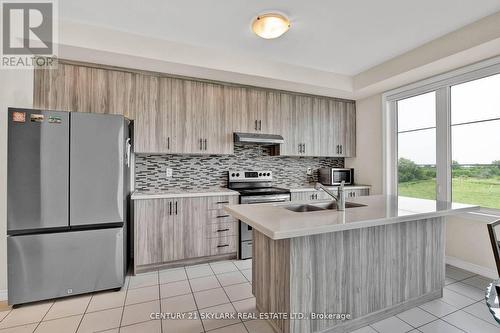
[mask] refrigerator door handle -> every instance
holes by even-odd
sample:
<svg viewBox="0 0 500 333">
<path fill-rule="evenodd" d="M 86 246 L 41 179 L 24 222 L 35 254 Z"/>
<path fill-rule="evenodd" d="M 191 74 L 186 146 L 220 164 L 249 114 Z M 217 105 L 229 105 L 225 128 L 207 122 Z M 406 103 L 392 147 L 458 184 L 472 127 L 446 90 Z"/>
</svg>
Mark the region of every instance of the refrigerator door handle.
<svg viewBox="0 0 500 333">
<path fill-rule="evenodd" d="M 130 167 L 131 149 L 131 142 L 130 138 L 127 138 L 126 143 L 126 163 L 127 167 Z"/>
</svg>

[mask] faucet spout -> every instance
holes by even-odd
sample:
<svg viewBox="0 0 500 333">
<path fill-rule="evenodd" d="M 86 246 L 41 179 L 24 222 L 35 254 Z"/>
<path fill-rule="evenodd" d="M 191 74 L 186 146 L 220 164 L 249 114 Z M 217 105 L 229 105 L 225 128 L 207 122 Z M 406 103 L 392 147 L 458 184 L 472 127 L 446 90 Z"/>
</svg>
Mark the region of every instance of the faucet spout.
<svg viewBox="0 0 500 333">
<path fill-rule="evenodd" d="M 322 184 L 318 182 L 316 183 L 315 188 L 317 190 L 322 190 L 334 199 L 337 203 L 337 210 L 340 211 L 344 211 L 345 209 L 345 202 L 344 187 L 345 183 L 343 180 L 338 190 L 338 194 L 336 195 Z"/>
</svg>

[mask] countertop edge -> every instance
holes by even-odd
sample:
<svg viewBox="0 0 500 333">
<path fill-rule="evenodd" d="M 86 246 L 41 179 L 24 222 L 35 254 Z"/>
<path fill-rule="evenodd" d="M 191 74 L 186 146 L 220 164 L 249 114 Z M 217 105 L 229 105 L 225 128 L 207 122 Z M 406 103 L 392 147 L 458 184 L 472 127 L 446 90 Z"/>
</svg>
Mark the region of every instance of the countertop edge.
<svg viewBox="0 0 500 333">
<path fill-rule="evenodd" d="M 221 191 L 191 192 L 167 193 L 156 193 L 152 194 L 142 193 L 133 193 L 130 198 L 133 200 L 159 199 L 177 198 L 198 197 L 221 196 L 235 196 L 239 195 L 239 192 L 230 190 L 225 190 Z"/>
<path fill-rule="evenodd" d="M 295 188 L 289 188 L 289 189 L 291 193 L 304 192 L 315 191 L 315 188 L 313 187 L 299 187 Z M 368 189 L 372 187 L 369 185 L 345 185 L 345 189 Z M 325 186 L 329 189 L 336 189 L 340 186 Z"/>
<path fill-rule="evenodd" d="M 267 228 L 262 225 L 251 220 L 231 209 L 232 207 L 228 206 L 224 209 L 232 215 L 232 216 L 241 220 L 273 240 L 289 239 L 293 238 L 348 230 L 371 227 L 418 220 L 454 215 L 467 212 L 480 210 L 479 206 L 459 208 L 444 211 L 427 213 L 416 213 L 412 215 L 397 217 L 377 219 L 355 222 L 347 224 L 331 225 L 320 227 L 316 227 L 310 230 L 301 230 L 282 232 L 275 232 Z"/>
</svg>

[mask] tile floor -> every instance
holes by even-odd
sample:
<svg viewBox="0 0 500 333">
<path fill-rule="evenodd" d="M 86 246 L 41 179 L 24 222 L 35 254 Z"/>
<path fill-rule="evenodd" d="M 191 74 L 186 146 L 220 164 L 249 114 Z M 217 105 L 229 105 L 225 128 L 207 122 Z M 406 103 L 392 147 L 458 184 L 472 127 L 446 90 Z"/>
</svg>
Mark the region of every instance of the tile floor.
<svg viewBox="0 0 500 333">
<path fill-rule="evenodd" d="M 164 270 L 127 277 L 125 288 L 116 292 L 102 292 L 22 306 L 9 311 L 0 312 L 0 333 L 47 332 L 105 332 L 109 333 L 124 332 L 198 333 L 202 332 L 219 333 L 273 333 L 271 327 L 264 321 L 227 318 L 200 318 L 200 314 L 211 314 L 215 315 L 225 313 L 255 313 L 255 300 L 251 292 L 251 260 L 245 261 L 228 261 Z M 369 333 L 430 332 L 443 333 L 464 332 L 475 333 L 500 332 L 500 326 L 493 320 L 484 303 L 484 289 L 491 280 L 454 267 L 446 267 L 446 285 L 443 298 L 425 304 L 355 331 L 357 333 Z M 183 319 L 174 319 L 150 320 L 150 315 L 157 312 L 186 314 Z M 187 319 L 194 314 L 197 318 Z"/>
</svg>

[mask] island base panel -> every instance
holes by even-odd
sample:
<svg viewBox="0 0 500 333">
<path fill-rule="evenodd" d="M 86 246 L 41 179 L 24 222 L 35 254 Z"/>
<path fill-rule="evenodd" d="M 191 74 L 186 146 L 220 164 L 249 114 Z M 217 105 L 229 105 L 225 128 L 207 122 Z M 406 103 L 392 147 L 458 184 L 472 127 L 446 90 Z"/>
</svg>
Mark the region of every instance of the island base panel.
<svg viewBox="0 0 500 333">
<path fill-rule="evenodd" d="M 254 229 L 253 274 L 253 290 L 259 312 L 312 313 L 339 313 L 350 314 L 352 319 L 340 321 L 326 319 L 268 320 L 277 332 L 293 333 L 304 332 L 347 332 L 393 315 L 442 296 L 445 274 L 445 217 L 427 219 L 295 238 L 281 240 L 273 240 Z"/>
</svg>

